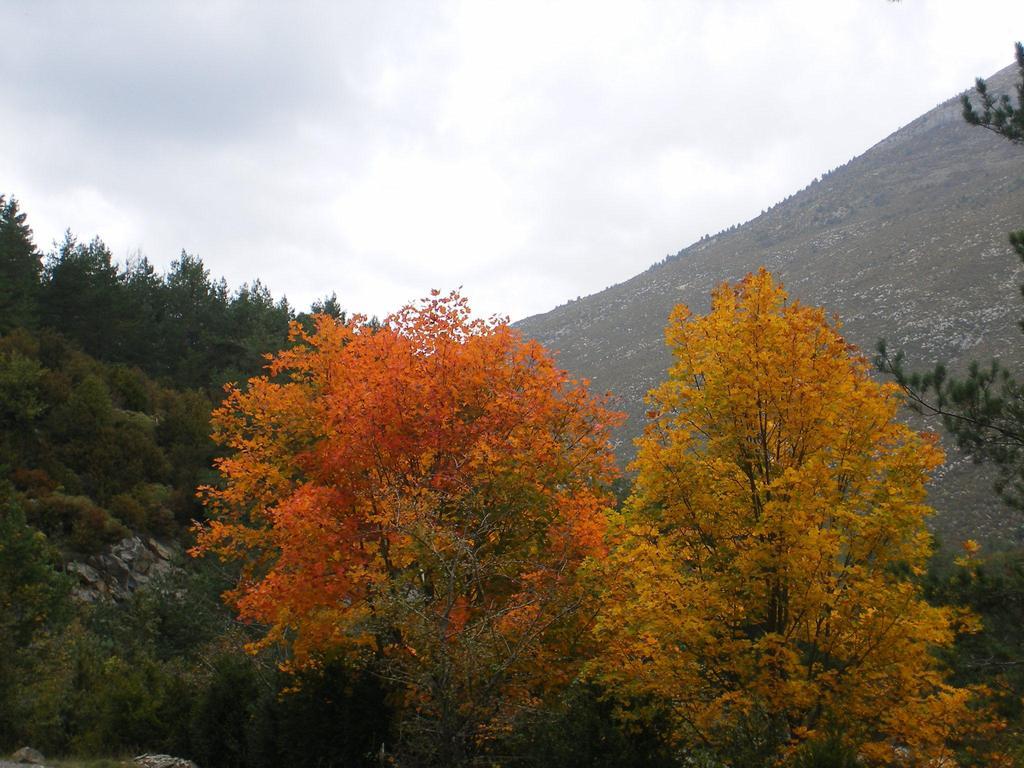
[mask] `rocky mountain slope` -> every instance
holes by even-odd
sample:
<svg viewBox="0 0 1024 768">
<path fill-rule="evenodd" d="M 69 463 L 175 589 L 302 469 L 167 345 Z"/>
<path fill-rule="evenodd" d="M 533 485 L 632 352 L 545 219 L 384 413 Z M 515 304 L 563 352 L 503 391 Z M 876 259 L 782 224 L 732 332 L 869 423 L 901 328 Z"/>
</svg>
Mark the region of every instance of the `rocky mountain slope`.
<svg viewBox="0 0 1024 768">
<path fill-rule="evenodd" d="M 1024 314 L 1018 286 L 1024 278 L 1020 264 L 1007 243 L 1007 231 L 1024 227 L 1024 150 L 984 130 L 963 123 L 957 96 L 935 108 L 862 154 L 746 224 L 695 243 L 622 284 L 517 323 L 524 332 L 556 351 L 561 365 L 618 395 L 630 417 L 618 436 L 620 454 L 625 461 L 633 454 L 632 439 L 643 429 L 643 395 L 663 377 L 670 360 L 663 343 L 663 328 L 672 306 L 684 302 L 697 312 L 707 311 L 711 288 L 725 280 L 735 280 L 763 264 L 784 282 L 792 298 L 839 313 L 848 339 L 870 352 L 879 338 L 886 337 L 892 349 L 904 349 L 913 368 L 925 368 L 942 359 L 958 364 L 999 355 L 1004 361 L 1024 362 L 1018 321 Z M 953 451 L 932 492 L 938 532 L 950 539 L 978 536 L 991 542 L 1024 539 L 1024 520 L 1006 510 L 994 496 L 984 472 Z M 1016 69 L 1008 67 L 989 79 L 990 89 L 1003 92 L 1012 84 Z"/>
</svg>

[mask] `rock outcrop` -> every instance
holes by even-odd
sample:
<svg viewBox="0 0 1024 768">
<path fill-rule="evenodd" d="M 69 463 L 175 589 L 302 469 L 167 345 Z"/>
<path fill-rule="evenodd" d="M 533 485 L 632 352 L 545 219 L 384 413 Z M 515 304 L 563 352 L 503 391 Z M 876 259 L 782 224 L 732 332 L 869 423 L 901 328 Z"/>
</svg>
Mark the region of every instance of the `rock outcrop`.
<svg viewBox="0 0 1024 768">
<path fill-rule="evenodd" d="M 103 553 L 89 557 L 84 561 L 72 561 L 66 565 L 67 572 L 77 578 L 78 582 L 72 593 L 78 599 L 85 602 L 94 602 L 102 598 L 125 599 L 140 587 L 173 573 L 177 569 L 173 562 L 178 553 L 172 548 L 151 537 L 145 538 L 137 535 L 120 540 Z"/>
</svg>

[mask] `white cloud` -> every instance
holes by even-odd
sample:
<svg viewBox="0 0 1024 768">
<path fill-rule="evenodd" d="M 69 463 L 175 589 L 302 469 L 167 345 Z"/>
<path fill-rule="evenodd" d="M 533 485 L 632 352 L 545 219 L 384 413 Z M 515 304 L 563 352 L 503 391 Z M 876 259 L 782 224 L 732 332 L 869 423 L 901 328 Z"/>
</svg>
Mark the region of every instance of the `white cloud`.
<svg viewBox="0 0 1024 768">
<path fill-rule="evenodd" d="M 8 3 L 0 9 L 3 120 L 0 124 L 0 191 L 19 195 L 43 246 L 69 227 L 84 239 L 99 233 L 119 256 L 140 246 L 156 263 L 166 265 L 185 247 L 234 284 L 257 277 L 301 306 L 334 289 L 348 308 L 382 315 L 434 288 L 462 287 L 479 311 L 522 317 L 625 279 L 703 235 L 749 218 L 983 76 L 1010 62 L 1013 41 L 1024 37 L 1024 6 L 1013 0 L 884 2 L 880 0 L 698 0 L 640 3 L 566 2 L 419 3 Z"/>
</svg>

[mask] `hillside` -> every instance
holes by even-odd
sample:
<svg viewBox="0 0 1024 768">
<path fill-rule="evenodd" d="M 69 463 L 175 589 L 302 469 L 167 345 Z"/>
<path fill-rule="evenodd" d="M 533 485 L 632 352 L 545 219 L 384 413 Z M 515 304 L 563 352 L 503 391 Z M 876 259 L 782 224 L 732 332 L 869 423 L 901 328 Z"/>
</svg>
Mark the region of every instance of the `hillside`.
<svg viewBox="0 0 1024 768">
<path fill-rule="evenodd" d="M 628 461 L 634 437 L 643 429 L 643 395 L 664 376 L 669 360 L 661 334 L 671 307 L 683 302 L 699 313 L 708 309 L 711 288 L 725 280 L 734 280 L 763 265 L 781 278 L 792 296 L 802 302 L 824 306 L 841 317 L 848 339 L 870 352 L 883 336 L 893 349 L 904 349 L 912 367 L 925 368 L 942 359 L 958 365 L 1021 349 L 1017 321 L 1024 313 L 1018 287 L 1022 279 L 1020 264 L 1007 243 L 1006 233 L 1024 223 L 1024 151 L 980 128 L 966 125 L 960 115 L 959 96 L 945 102 L 750 222 L 694 244 L 626 282 L 517 323 L 523 331 L 558 352 L 561 365 L 619 396 L 629 418 L 619 435 L 619 455 Z M 951 538 L 978 537 L 999 543 L 1021 540 L 1024 524 L 995 498 L 984 472 L 952 451 L 933 492 L 937 530 Z M 990 89 L 1003 93 L 1013 80 L 1014 68 L 1008 67 L 989 79 Z"/>
</svg>

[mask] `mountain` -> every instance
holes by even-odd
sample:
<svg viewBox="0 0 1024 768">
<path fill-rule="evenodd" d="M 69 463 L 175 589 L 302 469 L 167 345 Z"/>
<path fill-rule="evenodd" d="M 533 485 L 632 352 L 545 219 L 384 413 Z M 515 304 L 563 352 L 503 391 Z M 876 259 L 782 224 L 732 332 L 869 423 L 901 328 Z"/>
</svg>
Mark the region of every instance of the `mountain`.
<svg viewBox="0 0 1024 768">
<path fill-rule="evenodd" d="M 708 310 L 710 291 L 724 280 L 734 281 L 763 265 L 783 281 L 792 298 L 839 314 L 847 339 L 871 353 L 878 338 L 886 338 L 891 349 L 904 349 L 911 369 L 924 369 L 943 359 L 959 366 L 997 356 L 1010 363 L 1024 363 L 1018 319 L 1024 316 L 1018 285 L 1024 280 L 1021 265 L 1007 243 L 1007 232 L 1024 226 L 1024 150 L 991 133 L 963 122 L 958 96 L 946 101 L 860 155 L 747 223 L 696 243 L 623 283 L 517 323 L 519 329 L 557 352 L 560 365 L 591 380 L 594 389 L 616 393 L 629 417 L 617 436 L 620 457 L 627 462 L 634 453 L 632 441 L 643 429 L 643 396 L 664 377 L 670 359 L 663 342 L 663 329 L 672 306 L 683 302 L 697 313 Z M 1024 540 L 1024 517 L 1007 509 L 994 495 L 987 472 L 952 449 L 932 491 L 936 531 L 951 542 L 972 536 L 995 544 Z M 988 80 L 991 91 L 1007 92 L 1013 82 L 1016 67 L 1007 67 Z M 939 430 L 938 423 L 919 425 Z"/>
</svg>

